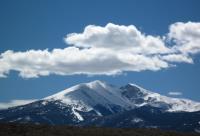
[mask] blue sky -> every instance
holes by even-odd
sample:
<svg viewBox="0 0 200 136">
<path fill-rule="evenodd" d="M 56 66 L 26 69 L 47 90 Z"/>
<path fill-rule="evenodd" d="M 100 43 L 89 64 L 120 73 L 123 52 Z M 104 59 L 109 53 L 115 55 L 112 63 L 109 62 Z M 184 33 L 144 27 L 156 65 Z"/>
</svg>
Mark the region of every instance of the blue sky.
<svg viewBox="0 0 200 136">
<path fill-rule="evenodd" d="M 68 34 L 73 33 L 82 33 L 87 25 L 92 25 L 104 27 L 109 23 L 115 24 L 116 26 L 123 25 L 128 26 L 133 25 L 141 32 L 147 35 L 158 36 L 165 36 L 169 31 L 169 26 L 177 22 L 187 23 L 189 21 L 196 22 L 200 22 L 200 2 L 197 0 L 154 0 L 150 1 L 140 0 L 103 0 L 99 1 L 85 0 L 83 1 L 79 0 L 61 0 L 57 1 L 53 0 L 17 0 L 0 0 L 0 53 L 3 53 L 8 50 L 12 50 L 15 52 L 24 52 L 28 50 L 43 50 L 48 48 L 50 51 L 56 48 L 63 49 L 70 46 L 65 41 L 64 37 Z M 0 102 L 4 102 L 12 100 L 27 99 L 39 99 L 57 92 L 73 85 L 83 82 L 87 82 L 98 79 L 99 80 L 103 80 L 112 84 L 120 86 L 131 82 L 140 85 L 145 88 L 166 95 L 170 92 L 182 92 L 182 97 L 189 98 L 195 100 L 200 101 L 200 56 L 197 52 L 194 56 L 192 54 L 193 64 L 185 63 L 176 63 L 176 67 L 170 67 L 155 71 L 147 69 L 147 70 L 137 72 L 133 71 L 128 71 L 118 75 L 113 75 L 109 76 L 104 74 L 89 76 L 87 74 L 75 75 L 74 74 L 61 76 L 57 74 L 53 74 L 46 76 L 40 76 L 37 78 L 23 78 L 18 76 L 19 72 L 11 70 L 6 78 L 0 78 Z"/>
</svg>

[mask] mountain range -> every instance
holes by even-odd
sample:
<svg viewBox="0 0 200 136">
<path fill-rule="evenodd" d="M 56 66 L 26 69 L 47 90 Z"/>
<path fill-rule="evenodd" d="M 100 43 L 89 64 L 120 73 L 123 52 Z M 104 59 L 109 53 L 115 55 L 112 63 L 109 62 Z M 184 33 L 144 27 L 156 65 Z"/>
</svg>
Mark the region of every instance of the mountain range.
<svg viewBox="0 0 200 136">
<path fill-rule="evenodd" d="M 196 132 L 200 133 L 200 103 L 188 99 L 172 98 L 147 90 L 135 84 L 130 83 L 124 86 L 120 87 L 115 86 L 102 81 L 97 80 L 87 83 L 82 83 L 74 86 L 55 94 L 33 102 L 28 104 L 9 108 L 7 109 L 0 110 L 0 123 L 22 123 L 45 124 L 57 125 L 64 124 L 80 126 L 89 126 L 112 127 L 123 127 L 146 128 L 157 128 L 165 130 L 172 130 L 184 132 Z"/>
</svg>

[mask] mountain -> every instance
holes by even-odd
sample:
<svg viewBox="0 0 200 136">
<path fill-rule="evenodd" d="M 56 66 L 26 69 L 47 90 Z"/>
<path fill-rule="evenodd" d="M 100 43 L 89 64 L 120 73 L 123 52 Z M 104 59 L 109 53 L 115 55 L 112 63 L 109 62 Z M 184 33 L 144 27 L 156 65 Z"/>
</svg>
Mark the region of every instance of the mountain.
<svg viewBox="0 0 200 136">
<path fill-rule="evenodd" d="M 139 86 L 134 84 L 128 84 L 121 87 L 117 87 L 109 84 L 105 82 L 96 80 L 92 82 L 79 84 L 62 91 L 58 93 L 28 104 L 10 108 L 2 110 L 0 110 L 0 122 L 30 123 L 39 124 L 61 124 L 78 125 L 87 126 L 94 125 L 99 126 L 122 127 L 154 127 L 164 129 L 182 131 L 200 131 L 200 103 L 185 99 L 172 98 L 165 96 L 146 90 Z"/>
</svg>

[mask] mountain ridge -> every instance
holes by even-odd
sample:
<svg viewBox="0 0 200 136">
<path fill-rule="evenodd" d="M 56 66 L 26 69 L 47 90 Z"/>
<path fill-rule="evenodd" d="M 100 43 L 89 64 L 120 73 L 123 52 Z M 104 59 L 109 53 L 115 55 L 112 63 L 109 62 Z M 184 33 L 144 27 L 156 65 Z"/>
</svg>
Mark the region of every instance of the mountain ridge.
<svg viewBox="0 0 200 136">
<path fill-rule="evenodd" d="M 166 96 L 147 90 L 143 88 L 138 85 L 132 83 L 128 83 L 127 85 L 121 87 L 117 87 L 113 85 L 111 85 L 103 81 L 97 80 L 87 83 L 82 83 L 71 87 L 48 97 L 44 98 L 46 100 L 51 99 L 60 100 L 67 104 L 68 104 L 77 99 L 80 101 L 83 99 L 84 102 L 86 96 L 89 102 L 91 98 L 93 100 L 92 104 L 95 104 L 94 101 L 97 101 L 96 105 L 97 104 L 112 104 L 121 106 L 125 108 L 126 109 L 128 109 L 149 104 L 154 107 L 159 107 L 159 104 L 164 104 L 160 106 L 168 106 L 168 111 L 185 111 L 189 112 L 198 111 L 200 110 L 200 103 L 188 99 L 178 98 L 174 98 Z M 100 98 L 105 98 L 103 99 Z M 100 101 L 98 100 L 101 99 Z M 90 103 L 89 106 L 90 108 Z"/>
</svg>

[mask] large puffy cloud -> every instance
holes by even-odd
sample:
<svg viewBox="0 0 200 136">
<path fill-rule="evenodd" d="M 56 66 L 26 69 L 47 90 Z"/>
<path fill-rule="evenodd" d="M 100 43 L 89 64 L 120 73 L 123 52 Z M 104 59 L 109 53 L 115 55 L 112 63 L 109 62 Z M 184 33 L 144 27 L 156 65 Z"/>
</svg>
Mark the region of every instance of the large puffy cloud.
<svg viewBox="0 0 200 136">
<path fill-rule="evenodd" d="M 78 47 L 89 48 L 103 48 L 120 51 L 121 50 L 131 50 L 132 53 L 150 54 L 161 53 L 165 53 L 169 51 L 169 50 L 164 44 L 162 40 L 159 36 L 155 37 L 150 35 L 145 35 L 140 32 L 135 26 L 131 25 L 129 26 L 117 25 L 110 23 L 109 23 L 104 27 L 90 25 L 86 27 L 83 33 L 74 33 L 67 35 L 66 39 L 65 39 L 67 43 Z"/>
<path fill-rule="evenodd" d="M 123 52 L 119 51 L 119 52 L 114 51 L 105 49 L 81 49 L 73 47 L 69 47 L 64 49 L 54 49 L 53 51 L 43 50 L 32 50 L 25 52 L 19 52 L 7 51 L 1 55 L 0 63 L 2 64 L 1 71 L 6 72 L 1 74 L 4 76 L 10 70 L 20 71 L 20 76 L 27 78 L 50 75 L 48 74 L 67 75 L 80 74 L 95 75 L 102 74 L 107 75 L 111 75 L 120 73 L 123 71 L 130 71 L 153 70 L 158 70 L 162 68 L 168 67 L 168 64 L 155 56 L 149 57 L 151 56 L 147 56 L 136 54 L 132 54 L 128 52 Z"/>
<path fill-rule="evenodd" d="M 90 75 L 112 75 L 119 74 L 125 71 L 137 71 L 150 70 L 155 71 L 172 66 L 176 65 L 176 63 L 193 63 L 192 55 L 199 53 L 200 49 L 199 39 L 200 23 L 189 22 L 187 23 L 175 23 L 170 26 L 169 33 L 164 36 L 157 36 L 147 35 L 138 30 L 134 25 L 126 26 L 109 23 L 104 27 L 92 25 L 87 26 L 82 33 L 76 33 L 68 34 L 65 38 L 65 40 L 69 46 L 63 49 L 43 50 L 30 50 L 23 52 L 15 52 L 11 50 L 4 52 L 0 55 L 0 77 L 6 77 L 11 70 L 18 71 L 20 76 L 27 78 L 46 76 L 50 74 L 65 75 L 83 74 Z"/>
</svg>

